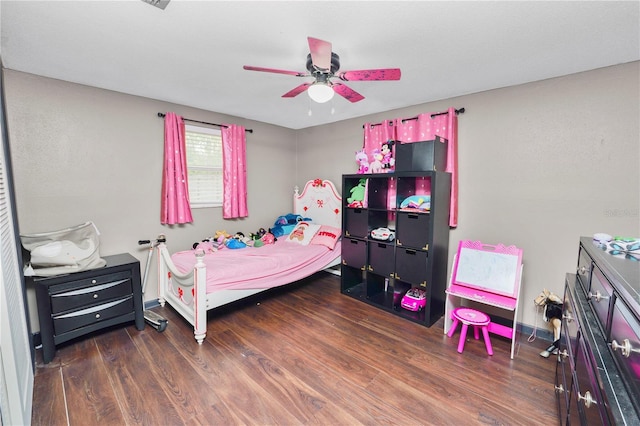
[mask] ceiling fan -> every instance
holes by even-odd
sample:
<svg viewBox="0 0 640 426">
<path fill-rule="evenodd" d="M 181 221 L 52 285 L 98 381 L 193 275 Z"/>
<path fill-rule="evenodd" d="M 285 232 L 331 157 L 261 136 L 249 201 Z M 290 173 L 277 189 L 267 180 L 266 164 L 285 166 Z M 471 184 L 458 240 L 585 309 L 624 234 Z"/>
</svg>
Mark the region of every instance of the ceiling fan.
<svg viewBox="0 0 640 426">
<path fill-rule="evenodd" d="M 310 52 L 307 56 L 306 66 L 307 72 L 301 72 L 258 67 L 246 65 L 242 67 L 246 70 L 285 74 L 300 77 L 314 77 L 315 81 L 303 83 L 283 95 L 284 98 L 292 98 L 307 90 L 312 100 L 321 103 L 328 102 L 336 93 L 353 103 L 363 100 L 364 96 L 340 82 L 332 82 L 332 77 L 345 81 L 369 81 L 400 80 L 401 72 L 399 68 L 376 69 L 348 71 L 339 71 L 340 65 L 340 57 L 332 51 L 332 43 L 308 36 L 308 41 Z"/>
</svg>

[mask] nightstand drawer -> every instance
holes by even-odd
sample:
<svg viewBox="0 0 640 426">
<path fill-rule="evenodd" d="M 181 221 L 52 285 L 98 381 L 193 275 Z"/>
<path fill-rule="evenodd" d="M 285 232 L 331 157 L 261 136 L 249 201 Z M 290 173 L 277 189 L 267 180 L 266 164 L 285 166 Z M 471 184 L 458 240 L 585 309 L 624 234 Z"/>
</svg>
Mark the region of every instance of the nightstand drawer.
<svg viewBox="0 0 640 426">
<path fill-rule="evenodd" d="M 55 334 L 59 335 L 74 329 L 80 328 L 87 325 L 92 324 L 132 312 L 134 308 L 133 297 L 130 296 L 124 299 L 117 300 L 100 305 L 94 306 L 65 314 L 59 315 L 53 317 L 53 322 Z"/>
<path fill-rule="evenodd" d="M 106 275 L 79 281 L 75 281 L 64 285 L 56 286 L 55 289 L 51 289 L 51 306 L 52 314 L 63 312 L 67 310 L 95 304 L 132 294 L 131 274 L 128 272 L 121 272 L 121 273 Z"/>
</svg>

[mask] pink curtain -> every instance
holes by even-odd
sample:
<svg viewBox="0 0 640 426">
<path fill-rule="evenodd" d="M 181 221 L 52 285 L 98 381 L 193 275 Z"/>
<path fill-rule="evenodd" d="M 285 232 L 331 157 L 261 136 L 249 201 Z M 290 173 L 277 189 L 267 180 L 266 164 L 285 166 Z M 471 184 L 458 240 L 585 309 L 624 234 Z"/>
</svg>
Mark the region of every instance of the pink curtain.
<svg viewBox="0 0 640 426">
<path fill-rule="evenodd" d="M 183 119 L 174 113 L 169 112 L 165 116 L 164 164 L 161 199 L 161 224 L 176 224 L 189 223 L 193 221 L 189 200 L 188 183 L 188 174 L 186 160 L 185 127 Z"/>
<path fill-rule="evenodd" d="M 369 123 L 365 123 L 364 128 L 364 138 L 363 149 L 366 154 L 369 165 L 367 173 L 376 173 L 379 167 L 381 167 L 382 145 L 388 141 L 395 140 L 395 125 L 393 120 L 384 120 L 382 123 L 373 125 Z M 389 183 L 389 187 L 387 203 L 389 209 L 395 209 L 395 194 L 396 196 L 395 180 L 391 179 Z M 383 172 L 391 172 L 395 169 L 393 168 L 383 170 Z M 391 150 L 395 153 L 395 147 Z"/>
<path fill-rule="evenodd" d="M 241 126 L 228 124 L 222 126 L 223 169 L 223 218 L 228 219 L 248 217 L 246 174 L 246 145 L 245 128 Z"/>
<path fill-rule="evenodd" d="M 394 122 L 391 120 L 386 120 L 379 124 L 373 125 L 367 122 L 364 126 L 364 140 L 363 149 L 367 155 L 367 159 L 369 163 L 369 173 L 375 173 L 377 169 L 374 165 L 377 160 L 380 164 L 380 168 L 383 160 L 382 155 L 382 145 L 389 140 L 395 140 L 395 131 Z M 389 170 L 385 170 L 385 172 L 392 171 L 393 169 Z"/>
<path fill-rule="evenodd" d="M 456 227 L 458 216 L 458 202 L 457 149 L 457 125 L 458 123 L 455 108 L 449 108 L 446 114 L 435 115 L 432 119 L 431 113 L 420 114 L 416 119 L 403 120 L 399 119 L 396 120 L 396 136 L 399 141 L 403 143 L 409 143 L 422 141 L 433 140 L 436 135 L 444 138 L 448 140 L 447 154 L 447 162 L 446 171 L 450 173 L 452 179 L 451 188 L 450 211 L 449 223 L 450 227 Z"/>
</svg>

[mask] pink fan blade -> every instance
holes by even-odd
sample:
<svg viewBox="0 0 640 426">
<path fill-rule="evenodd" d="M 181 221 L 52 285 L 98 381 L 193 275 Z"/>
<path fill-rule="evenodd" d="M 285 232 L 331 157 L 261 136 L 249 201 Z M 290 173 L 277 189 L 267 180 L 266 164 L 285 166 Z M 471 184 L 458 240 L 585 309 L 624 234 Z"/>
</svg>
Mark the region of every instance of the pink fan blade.
<svg viewBox="0 0 640 426">
<path fill-rule="evenodd" d="M 330 42 L 324 41 L 316 38 L 308 37 L 308 42 L 313 65 L 318 68 L 325 70 L 329 70 L 331 67 L 331 60 L 332 46 Z"/>
<path fill-rule="evenodd" d="M 307 90 L 307 88 L 312 84 L 310 83 L 303 83 L 290 91 L 281 96 L 287 98 L 289 98 L 294 97 Z"/>
<path fill-rule="evenodd" d="M 396 80 L 400 80 L 401 74 L 401 70 L 397 68 L 391 68 L 389 69 L 374 69 L 368 70 L 346 71 L 337 73 L 337 77 L 344 81 L 367 81 Z"/>
<path fill-rule="evenodd" d="M 349 101 L 353 103 L 363 100 L 365 96 L 363 96 L 347 86 L 343 84 L 339 83 L 333 83 L 333 88 L 335 92 L 342 96 Z"/>
<path fill-rule="evenodd" d="M 296 76 L 301 77 L 306 77 L 311 76 L 309 75 L 311 74 L 294 71 L 283 70 L 267 68 L 251 66 L 246 65 L 242 67 L 246 70 L 255 71 L 284 74 Z"/>
</svg>

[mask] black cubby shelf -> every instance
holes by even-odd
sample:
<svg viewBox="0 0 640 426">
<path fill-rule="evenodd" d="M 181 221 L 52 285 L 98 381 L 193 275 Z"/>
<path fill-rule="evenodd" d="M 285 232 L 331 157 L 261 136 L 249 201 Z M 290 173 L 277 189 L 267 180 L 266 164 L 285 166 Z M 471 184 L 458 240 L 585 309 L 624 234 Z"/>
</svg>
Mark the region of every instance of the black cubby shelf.
<svg viewBox="0 0 640 426">
<path fill-rule="evenodd" d="M 351 189 L 358 187 L 362 179 L 366 179 L 366 190 L 361 200 L 355 200 L 347 194 L 343 200 L 341 293 L 392 313 L 413 322 L 429 327 L 441 318 L 444 313 L 447 276 L 449 233 L 449 215 L 451 175 L 445 172 L 428 171 L 410 172 L 379 174 L 349 174 L 342 177 L 343 194 L 359 193 Z M 411 311 L 401 306 L 401 300 L 410 288 L 418 288 L 426 293 L 425 307 L 417 311 Z M 393 239 L 381 240 L 372 238 L 371 231 L 378 228 L 389 228 L 394 234 Z M 418 200 L 406 207 L 407 200 Z"/>
</svg>

